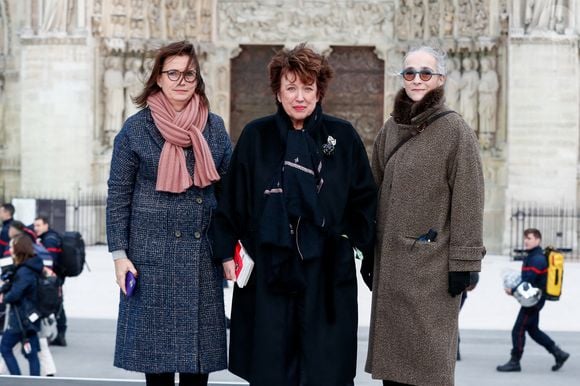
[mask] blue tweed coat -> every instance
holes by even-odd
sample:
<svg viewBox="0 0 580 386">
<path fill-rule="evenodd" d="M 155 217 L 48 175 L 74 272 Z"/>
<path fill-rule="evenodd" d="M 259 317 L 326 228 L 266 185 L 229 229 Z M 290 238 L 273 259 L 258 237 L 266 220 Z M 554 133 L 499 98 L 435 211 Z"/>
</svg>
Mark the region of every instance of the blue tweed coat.
<svg viewBox="0 0 580 386">
<path fill-rule="evenodd" d="M 130 299 L 121 294 L 120 299 L 114 365 L 132 371 L 152 373 L 170 372 L 207 373 L 223 369 L 227 367 L 225 322 L 222 285 L 223 269 L 212 260 L 211 244 L 207 232 L 216 204 L 215 185 L 202 189 L 193 186 L 182 194 L 155 191 L 158 162 L 164 140 L 154 123 L 150 110 L 146 108 L 128 119 L 115 139 L 108 186 L 107 215 L 107 232 L 109 251 L 125 250 L 139 273 L 136 291 Z M 210 113 L 204 134 L 212 153 L 217 170 L 222 177 L 227 171 L 232 150 L 232 146 L 221 117 Z M 191 175 L 195 161 L 192 148 L 185 150 L 187 166 Z"/>
</svg>

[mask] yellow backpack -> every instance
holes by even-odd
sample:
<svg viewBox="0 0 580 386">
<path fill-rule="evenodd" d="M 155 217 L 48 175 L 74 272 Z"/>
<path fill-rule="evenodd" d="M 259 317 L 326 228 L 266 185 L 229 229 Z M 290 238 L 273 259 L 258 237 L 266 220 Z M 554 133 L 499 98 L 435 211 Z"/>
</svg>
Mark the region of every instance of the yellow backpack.
<svg viewBox="0 0 580 386">
<path fill-rule="evenodd" d="M 548 260 L 546 292 L 546 299 L 549 300 L 556 301 L 560 298 L 562 291 L 563 274 L 564 264 L 564 257 L 563 253 L 552 247 L 547 247 L 545 250 L 545 254 Z"/>
</svg>

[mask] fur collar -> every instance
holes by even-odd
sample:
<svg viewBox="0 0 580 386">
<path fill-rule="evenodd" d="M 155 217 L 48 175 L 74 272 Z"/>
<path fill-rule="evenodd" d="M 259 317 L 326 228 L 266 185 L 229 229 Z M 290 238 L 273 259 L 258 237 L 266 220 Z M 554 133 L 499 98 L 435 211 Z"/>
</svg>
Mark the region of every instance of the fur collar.
<svg viewBox="0 0 580 386">
<path fill-rule="evenodd" d="M 391 114 L 397 124 L 410 124 L 417 123 L 415 118 L 419 118 L 418 116 L 428 111 L 440 108 L 444 102 L 444 85 L 428 92 L 421 101 L 415 102 L 410 99 L 403 88 L 396 95 L 394 106 L 394 110 Z M 432 114 L 424 114 L 428 116 Z"/>
</svg>

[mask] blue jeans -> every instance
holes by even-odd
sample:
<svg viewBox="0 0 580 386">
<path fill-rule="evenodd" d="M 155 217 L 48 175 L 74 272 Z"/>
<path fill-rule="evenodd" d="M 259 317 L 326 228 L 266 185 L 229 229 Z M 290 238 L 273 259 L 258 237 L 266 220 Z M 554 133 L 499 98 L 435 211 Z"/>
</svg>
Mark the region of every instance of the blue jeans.
<svg viewBox="0 0 580 386">
<path fill-rule="evenodd" d="M 2 356 L 11 375 L 21 375 L 20 369 L 13 353 L 13 349 L 15 345 L 22 341 L 22 333 L 12 330 L 5 330 L 0 343 L 0 351 Z M 40 376 L 40 364 L 38 356 L 39 346 L 39 340 L 36 333 L 28 337 L 31 349 L 30 353 L 24 355 L 29 362 L 30 370 L 30 375 L 35 376 Z"/>
</svg>

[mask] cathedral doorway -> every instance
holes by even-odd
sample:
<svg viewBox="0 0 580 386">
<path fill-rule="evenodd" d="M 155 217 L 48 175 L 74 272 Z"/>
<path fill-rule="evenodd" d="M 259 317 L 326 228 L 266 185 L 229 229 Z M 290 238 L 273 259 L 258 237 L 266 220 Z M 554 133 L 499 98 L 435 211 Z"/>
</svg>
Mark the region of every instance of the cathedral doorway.
<svg viewBox="0 0 580 386">
<path fill-rule="evenodd" d="M 362 138 L 369 155 L 375 138 L 384 121 L 383 103 L 384 93 L 384 62 L 376 57 L 372 47 L 338 47 L 333 47 L 329 60 L 335 71 L 335 77 L 331 82 L 323 103 L 325 113 L 337 116 L 351 122 Z M 273 54 L 282 47 L 280 46 L 243 45 L 241 53 L 231 62 L 231 102 L 230 131 L 232 142 L 236 142 L 244 126 L 253 119 L 274 113 L 276 108 L 273 95 L 269 87 L 267 65 Z"/>
</svg>

